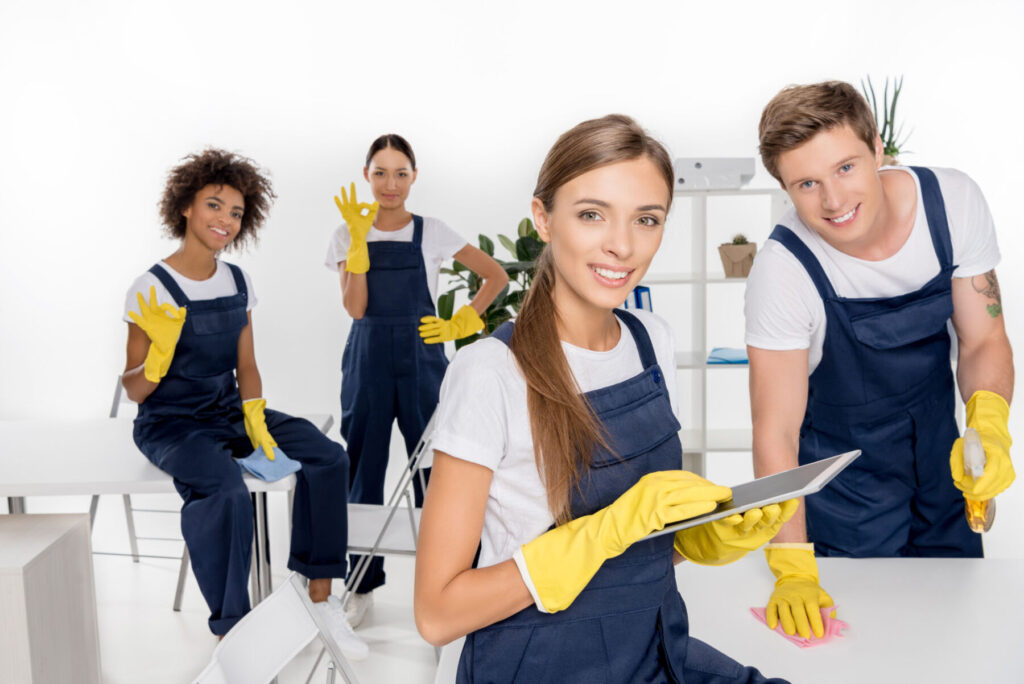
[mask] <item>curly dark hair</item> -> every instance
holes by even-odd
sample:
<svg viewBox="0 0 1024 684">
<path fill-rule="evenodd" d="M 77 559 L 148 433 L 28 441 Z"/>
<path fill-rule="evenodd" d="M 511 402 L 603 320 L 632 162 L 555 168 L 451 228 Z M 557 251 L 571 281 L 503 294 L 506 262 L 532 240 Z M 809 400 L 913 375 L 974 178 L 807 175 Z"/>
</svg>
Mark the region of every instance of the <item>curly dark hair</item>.
<svg viewBox="0 0 1024 684">
<path fill-rule="evenodd" d="M 269 178 L 263 174 L 253 160 L 230 152 L 209 147 L 198 154 L 191 154 L 183 158 L 182 163 L 170 170 L 159 206 L 160 214 L 167 233 L 172 237 L 180 239 L 185 236 L 187 222 L 182 212 L 191 205 L 198 191 L 208 185 L 227 185 L 237 190 L 244 196 L 244 211 L 238 236 L 228 245 L 227 249 L 241 247 L 257 240 L 256 232 L 264 222 L 271 204 L 276 197 Z"/>
</svg>

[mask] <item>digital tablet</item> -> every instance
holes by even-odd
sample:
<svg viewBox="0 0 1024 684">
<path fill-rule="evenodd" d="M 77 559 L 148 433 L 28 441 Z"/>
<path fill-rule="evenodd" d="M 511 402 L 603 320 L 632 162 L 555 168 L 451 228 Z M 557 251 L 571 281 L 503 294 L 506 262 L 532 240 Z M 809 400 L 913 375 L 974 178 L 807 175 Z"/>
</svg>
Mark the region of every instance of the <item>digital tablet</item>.
<svg viewBox="0 0 1024 684">
<path fill-rule="evenodd" d="M 719 503 L 717 508 L 712 512 L 667 525 L 661 530 L 652 533 L 649 538 L 671 533 L 719 519 L 754 508 L 784 501 L 818 492 L 840 472 L 861 454 L 861 450 L 855 450 L 748 482 L 732 487 L 732 499 Z"/>
</svg>

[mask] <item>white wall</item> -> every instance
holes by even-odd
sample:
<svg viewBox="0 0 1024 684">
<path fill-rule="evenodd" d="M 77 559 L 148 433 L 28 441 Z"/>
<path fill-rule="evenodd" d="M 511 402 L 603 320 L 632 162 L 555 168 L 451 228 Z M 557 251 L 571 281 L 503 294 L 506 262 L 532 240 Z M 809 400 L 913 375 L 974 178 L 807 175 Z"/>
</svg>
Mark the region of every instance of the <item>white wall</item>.
<svg viewBox="0 0 1024 684">
<path fill-rule="evenodd" d="M 468 237 L 510 231 L 526 213 L 539 162 L 557 134 L 582 119 L 615 111 L 632 114 L 666 142 L 674 155 L 755 156 L 756 124 L 763 103 L 787 83 L 905 74 L 900 113 L 914 128 L 905 162 L 959 167 L 972 175 L 985 191 L 1000 230 L 1004 261 L 1000 269 L 1011 340 L 1024 340 L 1019 304 L 1024 298 L 1018 199 L 1024 143 L 1020 128 L 1022 62 L 1017 44 L 1024 8 L 1014 2 L 863 2 L 842 5 L 801 2 L 458 3 L 200 2 L 145 3 L 121 1 L 64 2 L 0 4 L 0 418 L 102 416 L 116 374 L 123 365 L 124 324 L 119 322 L 123 296 L 133 277 L 175 247 L 161 238 L 155 207 L 166 171 L 184 154 L 209 144 L 243 152 L 272 170 L 279 197 L 257 250 L 236 258 L 254 277 L 260 303 L 255 315 L 260 363 L 270 404 L 294 411 L 337 411 L 340 353 L 347 327 L 335 278 L 320 265 L 328 236 L 339 219 L 330 197 L 340 185 L 358 177 L 366 147 L 377 134 L 396 130 L 411 139 L 421 165 L 410 208 L 442 218 Z M 1024 519 L 1024 484 L 1000 499 L 1000 521 L 989 548 L 1024 557 L 1024 525 L 1011 534 L 1013 519 Z M 1010 431 L 1024 436 L 1018 412 Z"/>
</svg>

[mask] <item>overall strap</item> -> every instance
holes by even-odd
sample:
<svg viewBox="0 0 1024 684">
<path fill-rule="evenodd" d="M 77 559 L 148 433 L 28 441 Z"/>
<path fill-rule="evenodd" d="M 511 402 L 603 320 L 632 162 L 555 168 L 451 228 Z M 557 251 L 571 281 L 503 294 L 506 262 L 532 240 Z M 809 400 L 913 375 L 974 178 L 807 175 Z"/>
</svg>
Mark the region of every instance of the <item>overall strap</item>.
<svg viewBox="0 0 1024 684">
<path fill-rule="evenodd" d="M 945 269 L 953 266 L 953 253 L 949 228 L 944 200 L 936 176 L 932 170 L 924 167 L 911 166 L 919 181 L 927 220 L 935 252 L 941 267 Z"/>
<path fill-rule="evenodd" d="M 510 346 L 510 342 L 514 327 L 514 321 L 506 321 L 489 335 L 503 342 L 506 346 Z"/>
<path fill-rule="evenodd" d="M 614 312 L 622 322 L 626 325 L 634 340 L 638 349 L 643 367 L 646 369 L 657 364 L 657 359 L 649 335 L 644 326 L 636 316 L 626 310 L 620 309 L 614 309 Z"/>
<path fill-rule="evenodd" d="M 188 306 L 191 301 L 166 269 L 159 264 L 154 264 L 149 270 L 164 286 L 179 307 Z"/>
<path fill-rule="evenodd" d="M 238 294 L 240 294 L 247 299 L 247 287 L 243 273 L 240 267 L 234 264 L 223 262 L 229 267 L 233 276 Z"/>
<path fill-rule="evenodd" d="M 787 227 L 780 224 L 775 227 L 769 238 L 778 241 L 797 258 L 811 278 L 823 301 L 836 299 L 837 296 L 819 261 L 807 246 Z"/>
<path fill-rule="evenodd" d="M 414 234 L 413 233 L 412 243 L 417 247 L 421 247 L 423 228 L 423 217 L 418 215 L 413 214 Z"/>
<path fill-rule="evenodd" d="M 657 364 L 657 359 L 649 335 L 641 322 L 633 314 L 621 309 L 615 309 L 614 312 L 626 326 L 636 343 L 642 364 L 645 369 Z M 506 321 L 489 335 L 509 346 L 514 327 L 514 321 Z"/>
</svg>

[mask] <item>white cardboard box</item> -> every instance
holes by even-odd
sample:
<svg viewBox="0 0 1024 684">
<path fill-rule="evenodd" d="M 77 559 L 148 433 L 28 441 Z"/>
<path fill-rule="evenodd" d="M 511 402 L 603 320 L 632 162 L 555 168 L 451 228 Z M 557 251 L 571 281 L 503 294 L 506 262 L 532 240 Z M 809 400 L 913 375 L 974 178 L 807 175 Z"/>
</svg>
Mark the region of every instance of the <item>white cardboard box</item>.
<svg viewBox="0 0 1024 684">
<path fill-rule="evenodd" d="M 0 515 L 0 684 L 63 684 L 67 683 L 100 684 L 101 674 L 94 580 L 91 554 L 89 516 L 85 514 L 56 515 L 20 515 Z"/>
</svg>

